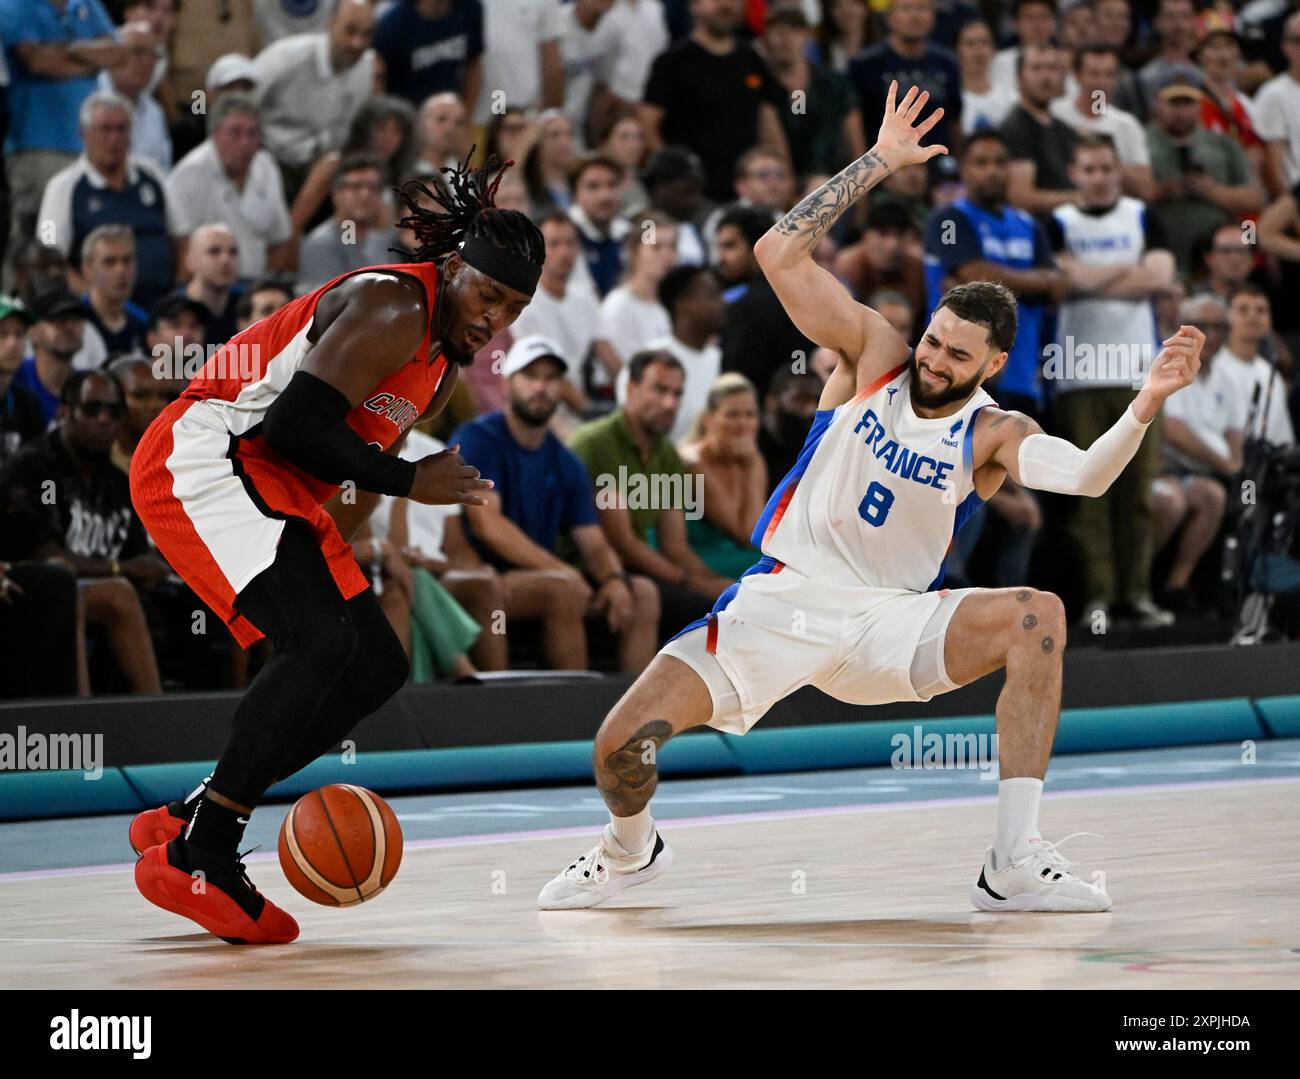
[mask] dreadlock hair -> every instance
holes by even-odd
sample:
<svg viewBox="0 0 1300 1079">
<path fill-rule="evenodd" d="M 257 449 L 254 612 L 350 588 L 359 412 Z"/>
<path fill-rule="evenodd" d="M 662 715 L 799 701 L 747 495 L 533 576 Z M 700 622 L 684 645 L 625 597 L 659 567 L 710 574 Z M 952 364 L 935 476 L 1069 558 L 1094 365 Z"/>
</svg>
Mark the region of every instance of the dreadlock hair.
<svg viewBox="0 0 1300 1079">
<path fill-rule="evenodd" d="M 418 245 L 410 256 L 417 261 L 437 262 L 456 252 L 463 240 L 472 236 L 513 252 L 531 264 L 541 266 L 545 258 L 545 244 L 540 230 L 526 215 L 517 211 L 496 208 L 494 202 L 497 189 L 505 172 L 514 162 L 501 163 L 493 154 L 482 166 L 471 168 L 469 163 L 475 148 L 471 148 L 465 159 L 455 167 L 444 167 L 439 170 L 443 177 L 435 179 L 431 185 L 417 179 L 408 180 L 396 190 L 408 213 L 397 222 L 397 227 L 411 230 Z"/>
</svg>

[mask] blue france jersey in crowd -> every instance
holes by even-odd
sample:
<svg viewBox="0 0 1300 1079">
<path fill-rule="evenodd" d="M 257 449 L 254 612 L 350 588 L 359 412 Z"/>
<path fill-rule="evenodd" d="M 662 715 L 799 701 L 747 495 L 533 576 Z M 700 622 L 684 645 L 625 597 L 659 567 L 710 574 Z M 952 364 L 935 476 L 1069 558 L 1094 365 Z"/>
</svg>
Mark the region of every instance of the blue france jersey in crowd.
<svg viewBox="0 0 1300 1079">
<path fill-rule="evenodd" d="M 932 313 L 944 293 L 943 280 L 962 266 L 977 261 L 988 261 L 1018 270 L 1055 265 L 1045 235 L 1033 216 L 1008 206 L 995 213 L 960 198 L 929 217 L 925 241 L 925 266 L 928 306 Z M 1044 328 L 1044 307 L 1039 303 L 1021 300 L 1018 305 L 1018 332 L 1003 372 L 999 375 L 993 393 L 1017 394 L 1041 400 L 1040 353 Z"/>
</svg>

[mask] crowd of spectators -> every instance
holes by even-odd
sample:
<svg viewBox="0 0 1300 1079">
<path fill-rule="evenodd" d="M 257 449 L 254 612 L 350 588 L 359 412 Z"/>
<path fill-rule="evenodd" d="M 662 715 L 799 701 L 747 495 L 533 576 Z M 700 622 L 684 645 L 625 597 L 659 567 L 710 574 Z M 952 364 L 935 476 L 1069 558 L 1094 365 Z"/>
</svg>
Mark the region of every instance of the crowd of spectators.
<svg viewBox="0 0 1300 1079">
<path fill-rule="evenodd" d="M 1020 335 L 992 396 L 1085 447 L 1124 410 L 1161 338 L 1190 321 L 1209 337 L 1199 382 L 1173 399 L 1139 456 L 1103 500 L 1044 498 L 1008 482 L 958 537 L 949 564 L 949 583 L 1052 587 L 1093 634 L 1117 619 L 1143 628 L 1178 627 L 1212 598 L 1216 546 L 1232 521 L 1246 442 L 1294 443 L 1300 271 L 1300 0 L 221 0 L 0 0 L 0 208 L 0 635 L 9 645 L 2 696 L 241 686 L 260 656 L 241 653 L 152 546 L 130 504 L 127 469 L 142 431 L 186 385 L 176 359 L 201 359 L 295 297 L 353 269 L 405 259 L 396 187 L 466 159 L 510 161 L 496 204 L 530 213 L 544 233 L 548 255 L 536 296 L 515 325 L 484 348 L 438 421 L 412 432 L 402 452 L 413 459 L 450 443 L 496 484 L 486 506 L 460 510 L 385 499 L 354 547 L 423 682 L 524 665 L 635 671 L 759 557 L 749 539 L 767 497 L 795 463 L 836 357 L 798 334 L 757 265 L 752 247 L 775 219 L 872 145 L 891 80 L 922 86 L 945 115 L 929 137 L 951 153 L 893 174 L 832 227 L 812 256 L 914 342 L 943 290 L 963 280 L 999 280 L 1020 298 Z"/>
</svg>

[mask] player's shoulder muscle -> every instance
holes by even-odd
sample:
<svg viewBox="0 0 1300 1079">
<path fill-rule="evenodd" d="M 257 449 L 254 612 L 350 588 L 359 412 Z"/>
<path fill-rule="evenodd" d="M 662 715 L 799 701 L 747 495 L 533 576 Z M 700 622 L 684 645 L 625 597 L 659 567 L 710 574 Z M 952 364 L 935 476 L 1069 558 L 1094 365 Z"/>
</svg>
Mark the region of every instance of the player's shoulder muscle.
<svg viewBox="0 0 1300 1079">
<path fill-rule="evenodd" d="M 974 464 L 978 467 L 994 458 L 1000 449 L 1009 442 L 1017 443 L 1030 435 L 1043 432 L 1041 426 L 1031 417 L 1021 412 L 1002 409 L 994 404 L 979 411 L 972 436 Z"/>
</svg>

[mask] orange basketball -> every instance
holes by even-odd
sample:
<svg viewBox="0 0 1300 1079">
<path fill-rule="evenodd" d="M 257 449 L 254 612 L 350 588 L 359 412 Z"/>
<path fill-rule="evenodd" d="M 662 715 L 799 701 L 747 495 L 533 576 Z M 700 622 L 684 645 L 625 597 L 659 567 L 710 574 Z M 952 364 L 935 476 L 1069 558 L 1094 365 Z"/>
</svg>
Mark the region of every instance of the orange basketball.
<svg viewBox="0 0 1300 1079">
<path fill-rule="evenodd" d="M 312 901 L 328 906 L 351 906 L 376 897 L 393 880 L 402 858 L 402 832 L 394 814 L 383 798 L 366 789 L 348 784 L 334 784 L 313 791 L 299 799 L 286 817 L 279 834 L 279 859 L 286 877 L 297 891 Z"/>
</svg>

